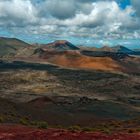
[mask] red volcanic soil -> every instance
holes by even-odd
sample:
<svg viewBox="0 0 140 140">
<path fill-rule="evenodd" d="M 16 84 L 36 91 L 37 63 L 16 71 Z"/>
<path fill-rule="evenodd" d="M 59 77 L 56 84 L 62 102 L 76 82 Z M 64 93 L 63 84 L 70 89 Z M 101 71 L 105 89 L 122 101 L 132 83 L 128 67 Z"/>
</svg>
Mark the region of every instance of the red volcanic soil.
<svg viewBox="0 0 140 140">
<path fill-rule="evenodd" d="M 0 128 L 0 140 L 80 140 L 78 139 L 83 140 L 140 140 L 140 135 L 139 133 L 135 134 L 129 134 L 125 133 L 115 134 L 109 135 L 97 132 L 75 132 L 64 130 L 53 129 L 43 130 L 33 128 L 23 127 L 25 126 L 7 125 L 1 125 Z"/>
<path fill-rule="evenodd" d="M 75 51 L 66 51 L 62 52 L 47 52 L 41 57 L 44 59 L 48 62 L 58 65 L 63 66 L 69 68 L 73 68 L 90 69 L 99 70 L 120 71 L 124 71 L 123 65 L 122 67 L 117 61 L 116 61 L 109 57 L 94 57 L 86 56 L 79 53 L 81 52 Z"/>
</svg>

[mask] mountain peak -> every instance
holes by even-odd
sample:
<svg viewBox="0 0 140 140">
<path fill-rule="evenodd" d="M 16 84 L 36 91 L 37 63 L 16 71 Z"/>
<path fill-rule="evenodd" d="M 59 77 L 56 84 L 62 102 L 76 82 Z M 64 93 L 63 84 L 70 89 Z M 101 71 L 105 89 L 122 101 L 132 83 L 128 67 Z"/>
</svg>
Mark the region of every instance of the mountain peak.
<svg viewBox="0 0 140 140">
<path fill-rule="evenodd" d="M 58 40 L 54 41 L 54 43 L 57 43 L 64 44 L 69 42 L 66 40 Z"/>
<path fill-rule="evenodd" d="M 134 52 L 130 49 L 128 49 L 128 48 L 121 45 L 117 45 L 117 46 L 112 47 L 114 51 L 119 52 L 125 53 L 129 53 Z"/>
<path fill-rule="evenodd" d="M 43 49 L 46 50 L 53 50 L 60 51 L 73 50 L 78 50 L 80 49 L 71 43 L 65 40 L 57 40 L 53 42 L 45 45 L 43 45 Z"/>
</svg>

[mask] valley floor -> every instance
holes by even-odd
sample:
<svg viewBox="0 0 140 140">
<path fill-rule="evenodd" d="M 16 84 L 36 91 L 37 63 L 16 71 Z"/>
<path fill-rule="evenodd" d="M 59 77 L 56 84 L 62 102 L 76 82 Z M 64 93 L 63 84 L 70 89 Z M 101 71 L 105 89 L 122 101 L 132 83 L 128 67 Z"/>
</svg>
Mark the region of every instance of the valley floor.
<svg viewBox="0 0 140 140">
<path fill-rule="evenodd" d="M 78 140 L 76 139 L 87 140 L 95 139 L 104 140 L 111 140 L 115 139 L 122 140 L 140 140 L 140 118 L 140 75 L 137 73 L 130 74 L 118 73 L 114 73 L 102 71 L 75 69 L 68 69 L 48 64 L 31 63 L 18 61 L 10 62 L 0 61 L 0 122 L 3 124 L 12 124 L 10 125 L 0 125 L 0 139 L 16 140 L 34 140 L 32 139 L 39 140 Z M 59 129 L 51 129 L 43 130 L 37 129 L 42 123 L 49 126 L 49 128 L 61 128 Z M 15 124 L 21 124 L 26 126 L 13 125 Z M 62 130 L 60 129 L 70 129 L 68 130 Z M 36 128 L 32 128 L 33 125 Z M 78 129 L 79 131 L 74 131 Z"/>
</svg>

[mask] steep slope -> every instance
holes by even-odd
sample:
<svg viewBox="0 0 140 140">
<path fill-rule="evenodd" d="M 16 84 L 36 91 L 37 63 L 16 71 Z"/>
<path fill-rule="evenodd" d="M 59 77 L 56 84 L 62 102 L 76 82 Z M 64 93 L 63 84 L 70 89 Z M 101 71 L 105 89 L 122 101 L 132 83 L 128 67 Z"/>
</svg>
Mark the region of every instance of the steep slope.
<svg viewBox="0 0 140 140">
<path fill-rule="evenodd" d="M 65 40 L 58 40 L 54 42 L 49 44 L 43 45 L 42 46 L 43 50 L 49 50 L 54 51 L 52 50 L 56 51 L 60 51 L 71 50 L 79 50 L 79 48 L 69 42 Z"/>
<path fill-rule="evenodd" d="M 70 68 L 82 68 L 87 69 L 104 70 L 119 71 L 123 71 L 124 69 L 118 62 L 109 57 L 92 57 L 83 55 L 78 51 L 64 51 L 62 52 L 45 52 L 40 55 L 40 58 L 44 59 L 48 62 L 58 65 Z"/>
<path fill-rule="evenodd" d="M 124 53 L 130 55 L 138 55 L 139 56 L 140 55 L 140 51 L 136 50 L 132 50 L 120 45 L 112 47 L 113 52 Z"/>
<path fill-rule="evenodd" d="M 109 56 L 105 55 L 103 57 L 97 56 L 88 56 L 81 52 L 83 51 L 69 42 L 65 41 L 56 41 L 54 42 L 35 50 L 34 52 L 34 56 L 41 58 L 44 61 L 51 63 L 69 68 L 78 68 L 85 69 L 102 70 L 119 71 L 124 71 L 123 65 L 122 67 L 119 63 L 120 62 L 118 62 Z"/>
<path fill-rule="evenodd" d="M 120 45 L 118 45 L 113 47 L 112 48 L 113 52 L 117 52 L 130 54 L 133 53 L 133 50 L 132 50 Z"/>
<path fill-rule="evenodd" d="M 32 56 L 35 58 L 39 59 L 39 61 L 47 62 L 61 66 L 63 66 L 69 68 L 76 68 L 87 69 L 111 71 L 124 72 L 136 72 L 136 73 L 140 70 L 139 65 L 139 58 L 135 59 L 136 58 L 131 56 L 130 57 L 129 52 L 132 56 L 134 52 L 122 46 L 110 47 L 105 46 L 101 48 L 93 48 L 85 49 L 84 47 L 80 48 L 77 47 L 66 41 L 57 41 L 53 43 L 51 43 L 49 44 L 44 46 L 44 45 L 39 48 L 35 49 L 35 50 Z"/>
<path fill-rule="evenodd" d="M 0 37 L 0 57 L 9 56 L 14 56 L 19 50 L 24 48 L 30 46 L 29 44 L 25 43 L 25 42 L 15 38 L 8 38 Z"/>
<path fill-rule="evenodd" d="M 28 58 L 28 57 L 32 57 L 32 55 L 34 55 L 35 50 L 36 50 L 40 47 L 36 45 L 31 45 L 27 47 L 22 48 L 24 49 L 19 49 L 15 56 L 17 57 L 21 57 L 29 59 Z"/>
</svg>

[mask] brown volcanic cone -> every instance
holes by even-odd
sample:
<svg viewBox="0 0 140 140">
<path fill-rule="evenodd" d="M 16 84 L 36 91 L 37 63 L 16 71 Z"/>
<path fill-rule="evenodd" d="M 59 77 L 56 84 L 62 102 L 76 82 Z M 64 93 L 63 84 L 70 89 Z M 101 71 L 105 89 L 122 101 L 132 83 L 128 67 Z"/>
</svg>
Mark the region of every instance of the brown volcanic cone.
<svg viewBox="0 0 140 140">
<path fill-rule="evenodd" d="M 46 45 L 45 46 L 44 44 L 42 49 L 46 51 L 48 50 L 55 51 L 60 51 L 73 50 L 79 50 L 79 48 L 69 42 L 65 40 L 58 40 L 54 42 Z"/>
<path fill-rule="evenodd" d="M 46 56 L 44 53 L 42 57 L 44 59 L 46 59 L 46 61 L 57 65 L 63 66 L 69 68 L 75 68 L 88 69 L 101 70 L 118 71 L 122 71 L 124 70 L 122 66 L 116 61 L 109 57 L 92 57 L 83 55 L 78 51 L 65 51 L 61 52 L 46 52 Z"/>
<path fill-rule="evenodd" d="M 89 69 L 98 70 L 113 71 L 117 71 L 121 72 L 125 70 L 124 69 L 122 65 L 117 61 L 108 56 L 102 57 L 97 57 L 87 56 L 81 53 L 80 49 L 69 42 L 64 40 L 59 40 L 61 41 L 56 41 L 52 43 L 45 45 L 44 45 L 39 49 L 38 49 L 33 53 L 38 57 L 50 63 L 57 64 L 55 65 L 63 66 L 67 68 L 72 68 Z"/>
</svg>

